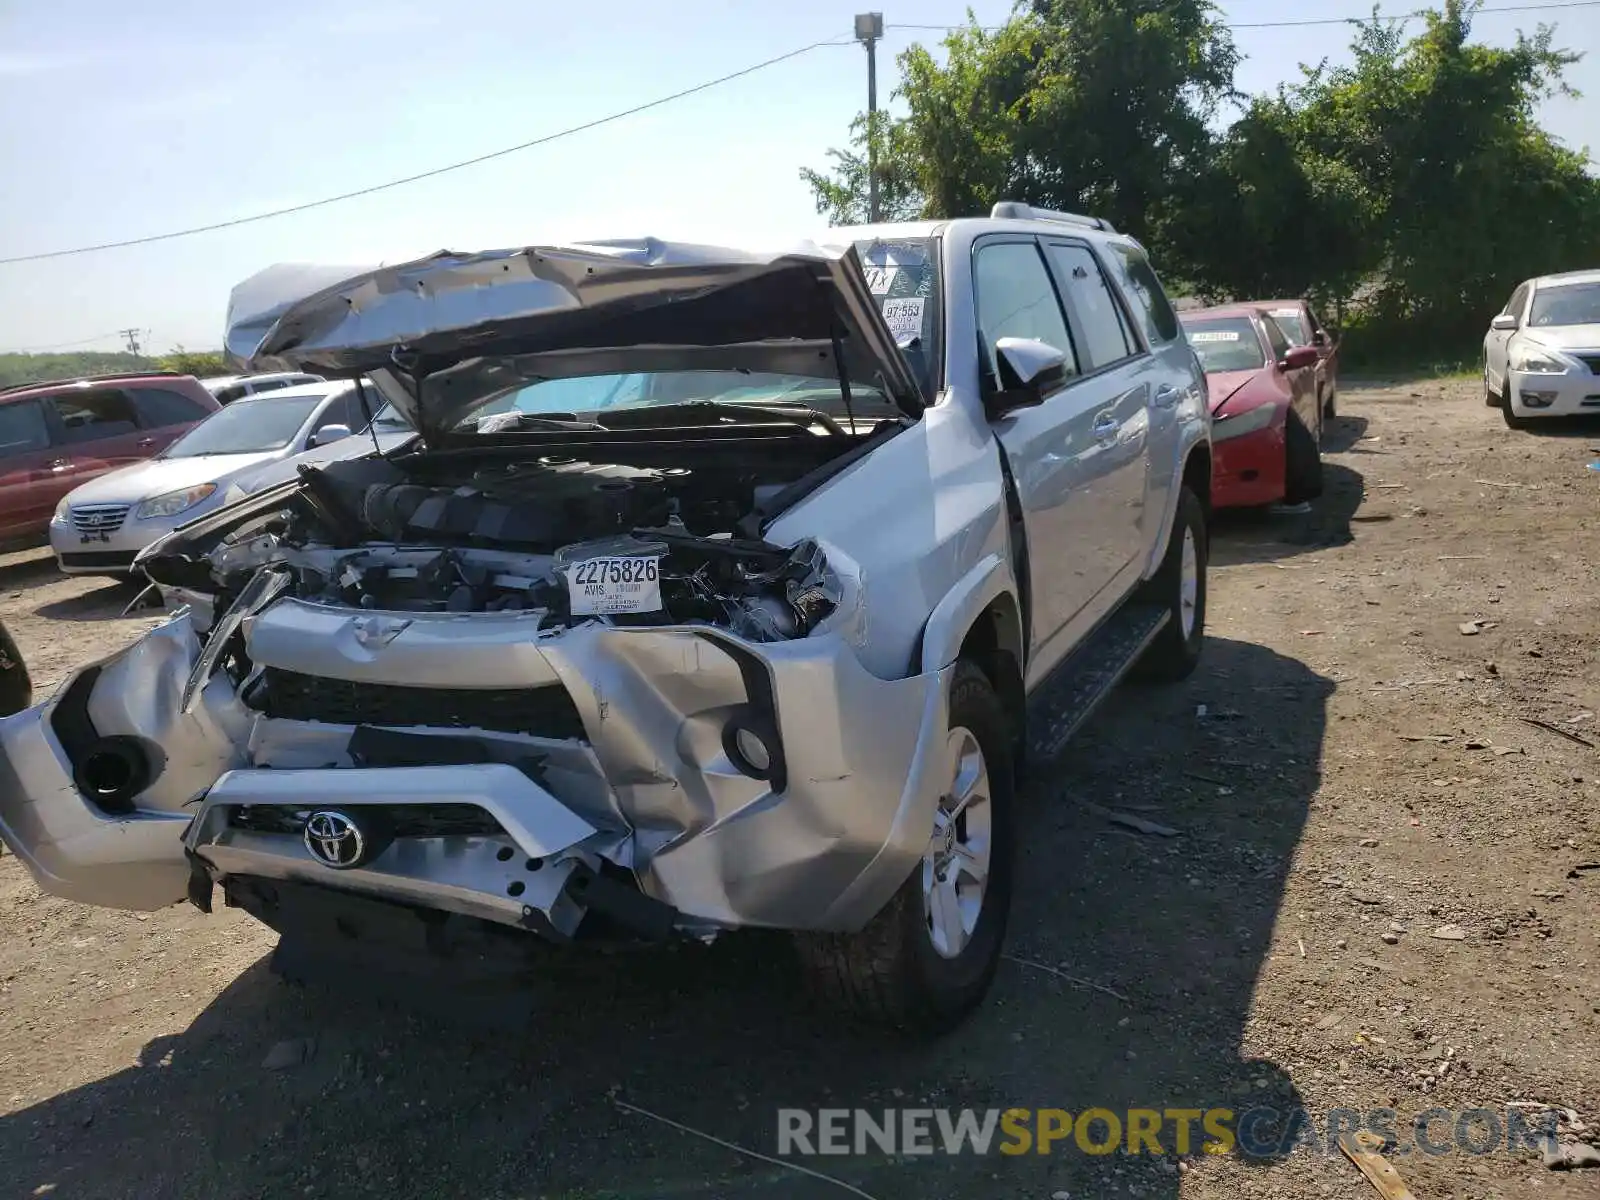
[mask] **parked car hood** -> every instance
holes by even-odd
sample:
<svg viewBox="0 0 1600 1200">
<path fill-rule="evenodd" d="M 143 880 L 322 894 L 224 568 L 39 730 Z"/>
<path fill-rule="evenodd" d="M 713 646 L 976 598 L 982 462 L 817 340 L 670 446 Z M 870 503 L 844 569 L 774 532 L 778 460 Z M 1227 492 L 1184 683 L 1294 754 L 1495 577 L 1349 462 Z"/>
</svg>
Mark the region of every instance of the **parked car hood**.
<svg viewBox="0 0 1600 1200">
<path fill-rule="evenodd" d="M 1224 403 L 1261 374 L 1259 370 L 1250 370 L 1207 373 L 1206 378 L 1210 409 L 1214 415 Z"/>
<path fill-rule="evenodd" d="M 377 453 L 388 454 L 401 448 L 417 436 L 408 430 L 378 433 L 376 448 L 371 434 L 360 432 L 339 440 L 240 474 L 233 483 L 238 495 L 250 494 L 263 488 L 295 479 L 301 466 L 316 465 Z"/>
<path fill-rule="evenodd" d="M 331 376 L 369 375 L 393 406 L 430 442 L 439 440 L 483 398 L 488 385 L 472 376 L 471 366 L 487 357 L 517 356 L 515 378 L 547 378 L 646 370 L 731 368 L 815 375 L 837 373 L 832 351 L 839 346 L 851 382 L 882 388 L 907 415 L 918 416 L 923 402 L 912 374 L 879 312 L 852 246 L 825 247 L 808 242 L 777 254 L 649 239 L 461 253 L 443 252 L 402 265 L 360 269 L 289 264 L 269 268 L 236 287 L 229 301 L 226 340 L 227 353 L 253 370 L 304 370 Z"/>
<path fill-rule="evenodd" d="M 1556 350 L 1587 349 L 1600 348 L 1600 324 L 1583 324 L 1578 325 L 1546 326 L 1525 326 L 1522 331 L 1528 339 Z"/>
<path fill-rule="evenodd" d="M 216 482 L 222 487 L 239 475 L 254 470 L 278 457 L 283 451 L 266 451 L 242 454 L 191 456 L 169 459 L 155 458 L 104 474 L 78 487 L 69 495 L 69 505 L 94 503 L 133 503 L 208 482 Z"/>
</svg>

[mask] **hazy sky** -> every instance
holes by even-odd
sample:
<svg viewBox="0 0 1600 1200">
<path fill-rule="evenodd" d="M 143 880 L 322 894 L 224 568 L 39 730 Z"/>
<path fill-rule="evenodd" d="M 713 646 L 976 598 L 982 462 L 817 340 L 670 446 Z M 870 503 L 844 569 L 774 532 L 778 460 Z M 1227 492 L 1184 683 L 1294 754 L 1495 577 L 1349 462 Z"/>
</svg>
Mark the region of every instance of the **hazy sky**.
<svg viewBox="0 0 1600 1200">
<path fill-rule="evenodd" d="M 557 5 L 541 0 L 283 0 L 251 6 L 184 0 L 0 0 L 0 258 L 147 235 L 308 201 L 497 149 L 620 110 L 819 40 L 849 37 L 858 0 L 808 3 L 629 0 Z M 823 48 L 688 99 L 555 143 L 420 183 L 309 212 L 179 240 L 0 268 L 0 349 L 115 348 L 119 327 L 147 328 L 153 349 L 217 347 L 229 288 L 275 261 L 391 262 L 444 248 L 474 249 L 571 238 L 651 235 L 718 240 L 785 240 L 819 225 L 797 168 L 821 163 L 865 101 L 865 53 L 854 44 Z M 1347 57 L 1348 32 L 1339 26 L 1237 30 L 1241 90 L 1260 91 L 1297 76 L 1297 63 Z M 1501 43 L 1544 19 L 1558 24 L 1558 43 L 1581 52 L 1600 41 L 1600 7 L 1479 16 L 1478 36 Z M 1367 0 L 1228 0 L 1223 9 L 1233 23 L 1362 15 Z M 1549 102 L 1544 121 L 1574 147 L 1591 141 L 1596 99 Z M 922 0 L 884 9 L 887 23 L 949 24 L 965 19 L 962 0 Z M 890 29 L 879 57 L 883 91 L 892 86 L 894 53 L 937 32 Z M 1570 78 L 1580 90 L 1600 94 L 1600 58 L 1576 66 Z M 997 23 L 1011 10 L 1009 0 L 977 0 L 978 19 Z M 1414 7 L 1386 0 L 1385 13 Z"/>
</svg>

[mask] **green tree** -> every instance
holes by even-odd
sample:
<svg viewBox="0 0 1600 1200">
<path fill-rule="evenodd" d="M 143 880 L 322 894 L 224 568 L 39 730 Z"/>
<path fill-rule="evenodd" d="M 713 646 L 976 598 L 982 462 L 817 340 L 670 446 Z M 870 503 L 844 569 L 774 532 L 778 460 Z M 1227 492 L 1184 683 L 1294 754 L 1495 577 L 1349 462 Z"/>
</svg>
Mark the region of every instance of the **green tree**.
<svg viewBox="0 0 1600 1200">
<path fill-rule="evenodd" d="M 900 81 L 893 98 L 905 106 L 906 116 L 887 122 L 878 146 L 902 198 L 919 197 L 924 214 L 935 217 L 981 214 L 999 199 L 1017 199 L 1052 207 L 1092 211 L 1143 237 L 1160 228 L 1176 183 L 1206 162 L 1212 144 L 1206 123 L 1229 95 L 1238 55 L 1213 6 L 1205 0 L 1037 0 L 1019 5 L 1011 19 L 992 32 L 973 21 L 944 38 L 944 62 L 920 45 L 899 55 Z M 805 172 L 821 211 L 831 215 L 861 212 L 867 179 L 858 154 L 835 151 L 833 173 Z"/>
<path fill-rule="evenodd" d="M 175 347 L 158 360 L 161 369 L 191 375 L 198 378 L 234 374 L 221 351 L 201 352 L 189 351 L 180 345 Z"/>
</svg>

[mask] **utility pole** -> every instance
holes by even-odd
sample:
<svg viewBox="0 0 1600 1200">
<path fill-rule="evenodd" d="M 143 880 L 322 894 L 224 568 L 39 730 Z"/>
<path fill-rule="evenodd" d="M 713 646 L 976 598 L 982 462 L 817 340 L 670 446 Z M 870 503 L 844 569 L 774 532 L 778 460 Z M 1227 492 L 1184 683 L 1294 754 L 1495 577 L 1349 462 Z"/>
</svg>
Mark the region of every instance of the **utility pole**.
<svg viewBox="0 0 1600 1200">
<path fill-rule="evenodd" d="M 140 355 L 139 337 L 143 331 L 137 328 L 129 328 L 118 331 L 126 340 L 128 352 L 134 355 Z"/>
<path fill-rule="evenodd" d="M 877 147 L 876 44 L 883 34 L 884 25 L 882 12 L 855 15 L 855 36 L 866 48 L 868 64 L 868 153 L 869 223 L 876 223 L 880 220 L 879 189 L 877 165 Z"/>
</svg>

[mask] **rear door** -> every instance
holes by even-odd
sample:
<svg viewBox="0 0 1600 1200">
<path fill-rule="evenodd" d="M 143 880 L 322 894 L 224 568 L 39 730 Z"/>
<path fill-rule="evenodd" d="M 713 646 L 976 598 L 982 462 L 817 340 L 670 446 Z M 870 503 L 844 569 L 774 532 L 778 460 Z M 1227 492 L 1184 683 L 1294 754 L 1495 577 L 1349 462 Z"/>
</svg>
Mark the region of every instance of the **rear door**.
<svg viewBox="0 0 1600 1200">
<path fill-rule="evenodd" d="M 1091 432 L 1098 446 L 1090 516 L 1097 530 L 1094 540 L 1104 558 L 1099 571 L 1102 589 L 1143 554 L 1144 540 L 1141 531 L 1147 481 L 1147 454 L 1151 422 L 1150 403 L 1160 382 L 1160 366 L 1148 353 L 1095 254 L 1086 243 L 1071 239 L 1047 238 L 1046 252 L 1058 289 L 1064 298 L 1084 377 L 1077 386 L 1092 398 Z M 1096 597 L 1096 607 L 1108 608 L 1121 599 L 1119 592 Z"/>
<path fill-rule="evenodd" d="M 1040 245 L 1031 235 L 1002 235 L 981 239 L 973 249 L 974 305 L 981 346 L 981 386 L 988 392 L 1000 386 L 995 344 L 1004 337 L 1032 338 L 1060 350 L 1066 357 L 1067 381 L 1038 406 L 1014 410 L 992 424 L 1008 464 L 1020 502 L 1028 553 L 1030 642 L 1029 685 L 1050 670 L 1062 657 L 1070 639 L 1060 636 L 1107 582 L 1108 551 L 1097 543 L 1103 535 L 1093 520 L 1095 474 L 1101 469 L 1102 447 L 1092 429 L 1097 411 L 1104 405 L 1097 389 L 1080 387 L 1078 354 Z"/>
<path fill-rule="evenodd" d="M 150 457 L 158 448 L 156 435 L 141 428 L 133 399 L 125 389 L 103 387 L 67 389 L 50 395 L 45 402 L 54 421 L 55 436 L 69 465 L 63 493 L 106 472 Z"/>
<path fill-rule="evenodd" d="M 43 405 L 38 399 L 20 399 L 0 403 L 0 541 L 37 535 L 46 529 L 62 490 L 58 490 L 55 479 L 67 473 L 67 466 L 52 443 Z"/>
</svg>

